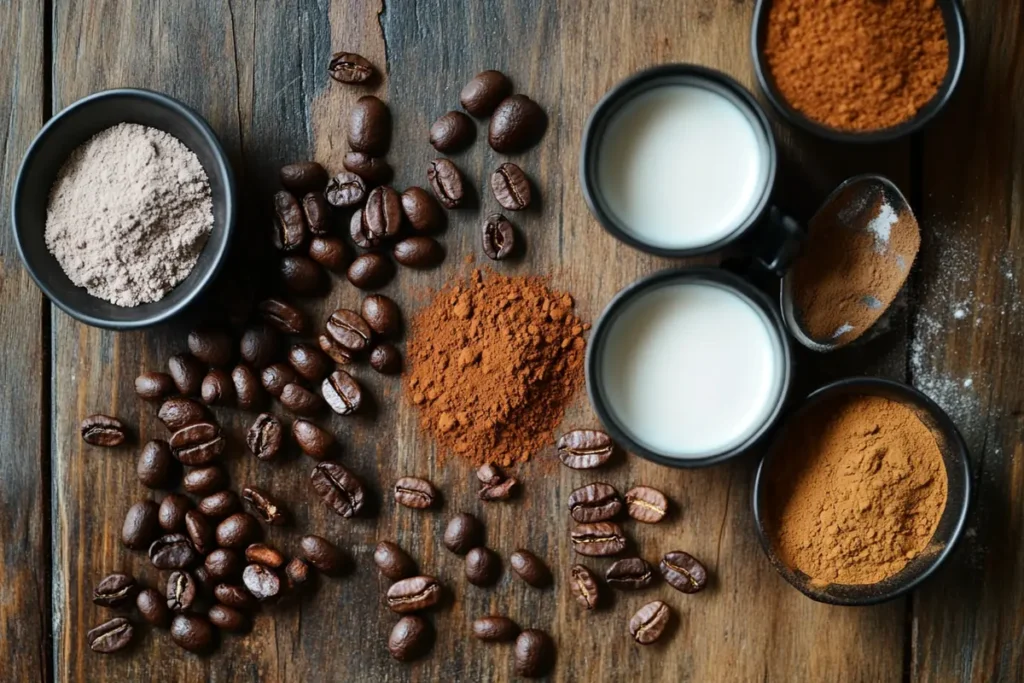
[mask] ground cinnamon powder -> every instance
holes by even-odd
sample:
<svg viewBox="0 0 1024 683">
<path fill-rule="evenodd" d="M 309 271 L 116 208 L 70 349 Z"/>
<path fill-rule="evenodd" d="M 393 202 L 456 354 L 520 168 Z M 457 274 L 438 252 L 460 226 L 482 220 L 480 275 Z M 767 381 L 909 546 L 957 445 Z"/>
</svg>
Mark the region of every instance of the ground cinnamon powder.
<svg viewBox="0 0 1024 683">
<path fill-rule="evenodd" d="M 887 128 L 909 120 L 936 94 L 948 69 L 948 44 L 941 12 L 934 0 L 775 0 L 769 13 L 765 53 L 771 73 L 781 93 L 791 106 L 813 120 L 837 129 L 862 131 Z"/>
<path fill-rule="evenodd" d="M 803 416 L 800 422 L 787 428 L 784 449 L 769 484 L 769 526 L 775 552 L 783 562 L 807 575 L 815 583 L 872 584 L 893 576 L 927 548 L 947 502 L 947 477 L 941 453 L 933 434 L 909 407 L 880 397 L 852 396 L 826 402 Z"/>
<path fill-rule="evenodd" d="M 406 395 L 420 410 L 422 428 L 435 438 L 442 450 L 464 457 L 476 465 L 488 462 L 506 466 L 529 459 L 532 454 L 553 441 L 553 431 L 563 419 L 565 407 L 581 384 L 585 349 L 584 332 L 590 327 L 574 315 L 571 295 L 550 290 L 543 279 L 534 277 L 508 277 L 491 273 L 486 278 L 476 269 L 468 282 L 453 284 L 439 292 L 429 305 L 413 318 L 407 350 L 410 367 L 406 377 Z"/>
</svg>

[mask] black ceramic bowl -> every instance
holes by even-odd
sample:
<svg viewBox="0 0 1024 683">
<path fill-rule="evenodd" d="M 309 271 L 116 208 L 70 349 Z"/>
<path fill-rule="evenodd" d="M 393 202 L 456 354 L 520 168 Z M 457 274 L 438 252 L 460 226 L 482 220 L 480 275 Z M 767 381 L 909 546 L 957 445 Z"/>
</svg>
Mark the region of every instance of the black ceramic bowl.
<svg viewBox="0 0 1024 683">
<path fill-rule="evenodd" d="M 944 19 L 949 50 L 949 66 L 944 79 L 934 97 L 911 119 L 898 125 L 883 129 L 860 132 L 839 130 L 814 121 L 790 106 L 779 90 L 772 75 L 763 49 L 766 38 L 769 12 L 773 0 L 758 0 L 755 10 L 751 33 L 752 56 L 758 81 L 762 90 L 775 109 L 790 123 L 820 137 L 837 142 L 858 143 L 878 143 L 892 141 L 908 135 L 922 128 L 942 110 L 951 98 L 963 72 L 966 58 L 966 25 L 965 16 L 959 0 L 936 0 Z"/>
<path fill-rule="evenodd" d="M 188 306 L 212 282 L 225 258 L 235 224 L 234 179 L 228 158 L 212 129 L 194 110 L 163 94 L 139 89 L 120 89 L 100 92 L 82 99 L 63 110 L 46 124 L 29 147 L 15 182 L 11 205 L 12 225 L 16 244 L 25 267 L 46 296 L 69 315 L 89 325 L 115 329 L 131 329 L 149 326 L 170 318 Z M 59 170 L 72 151 L 98 132 L 123 122 L 135 123 L 163 130 L 177 138 L 194 152 L 205 170 L 211 184 L 214 222 L 210 236 L 192 272 L 160 301 L 132 307 L 121 307 L 90 295 L 86 290 L 73 284 L 46 247 L 44 233 L 48 195 Z"/>
<path fill-rule="evenodd" d="M 963 532 L 970 500 L 970 471 L 967 447 L 953 422 L 943 410 L 923 393 L 907 385 L 879 378 L 850 378 L 832 383 L 815 391 L 788 417 L 756 471 L 752 497 L 754 517 L 760 542 L 771 563 L 790 584 L 815 601 L 838 605 L 870 605 L 890 600 L 911 590 L 934 573 L 950 554 Z M 809 410 L 827 400 L 849 395 L 878 396 L 899 402 L 912 409 L 935 436 L 945 464 L 948 483 L 946 506 L 927 550 L 909 562 L 903 570 L 886 580 L 875 584 L 858 585 L 832 584 L 823 587 L 812 585 L 807 576 L 787 566 L 776 556 L 769 537 L 767 503 L 768 474 L 774 465 L 787 456 L 784 448 L 786 429 Z"/>
</svg>

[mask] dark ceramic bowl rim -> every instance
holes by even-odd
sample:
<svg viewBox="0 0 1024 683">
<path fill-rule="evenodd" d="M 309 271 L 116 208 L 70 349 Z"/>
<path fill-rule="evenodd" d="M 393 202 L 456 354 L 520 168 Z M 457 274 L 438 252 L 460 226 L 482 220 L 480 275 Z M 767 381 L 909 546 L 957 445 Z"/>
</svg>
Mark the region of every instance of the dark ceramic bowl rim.
<svg viewBox="0 0 1024 683">
<path fill-rule="evenodd" d="M 767 9 L 773 0 L 757 0 L 752 20 L 750 43 L 753 64 L 759 86 L 767 99 L 781 116 L 790 123 L 814 135 L 834 142 L 864 144 L 873 144 L 893 141 L 909 135 L 921 129 L 937 116 L 946 106 L 952 97 L 961 79 L 965 67 L 967 47 L 965 14 L 959 0 L 938 0 L 941 6 L 949 7 L 952 19 L 943 11 L 947 36 L 956 35 L 959 48 L 955 53 L 951 39 L 948 71 L 950 77 L 930 101 L 910 120 L 892 127 L 862 132 L 843 131 L 815 122 L 789 105 L 778 89 L 771 75 L 761 48 L 763 29 L 767 22 Z"/>
<path fill-rule="evenodd" d="M 720 268 L 708 267 L 683 267 L 663 270 L 644 277 L 628 285 L 617 293 L 605 308 L 592 330 L 586 352 L 585 367 L 587 391 L 592 406 L 600 421 L 616 442 L 627 450 L 655 463 L 675 468 L 692 469 L 712 466 L 744 454 L 771 432 L 785 411 L 794 372 L 791 342 L 780 315 L 769 297 L 739 276 Z M 610 324 L 631 301 L 650 290 L 673 281 L 688 282 L 707 282 L 733 289 L 760 309 L 773 327 L 781 347 L 782 377 L 777 404 L 758 429 L 741 443 L 726 450 L 700 458 L 687 458 L 671 457 L 657 452 L 638 442 L 625 430 L 620 428 L 607 405 L 596 378 L 600 376 L 600 355 Z"/>
<path fill-rule="evenodd" d="M 22 159 L 11 195 L 10 218 L 14 240 L 21 262 L 44 295 L 68 315 L 90 326 L 118 330 L 138 329 L 151 326 L 173 317 L 189 306 L 217 276 L 224 262 L 235 226 L 235 178 L 226 154 L 218 138 L 204 118 L 188 106 L 164 94 L 144 89 L 120 88 L 97 92 L 76 101 L 51 118 L 36 135 Z M 31 160 L 49 140 L 52 130 L 62 121 L 77 114 L 80 110 L 98 101 L 117 97 L 137 98 L 151 101 L 181 117 L 203 137 L 214 152 L 215 166 L 214 172 L 220 176 L 225 188 L 225 223 L 221 229 L 226 232 L 213 254 L 211 267 L 204 277 L 189 284 L 191 291 L 177 303 L 152 315 L 129 321 L 112 321 L 83 313 L 56 295 L 42 274 L 37 271 L 26 257 L 21 238 L 17 208 L 22 197 L 26 169 Z M 208 242 L 204 250 L 212 247 Z"/>
<path fill-rule="evenodd" d="M 670 258 L 682 258 L 701 255 L 719 251 L 743 238 L 757 225 L 768 208 L 774 186 L 778 164 L 776 142 L 767 114 L 751 92 L 729 75 L 709 67 L 685 63 L 670 63 L 641 70 L 622 80 L 605 93 L 590 113 L 582 135 L 579 168 L 580 182 L 585 201 L 591 213 L 608 233 L 618 240 L 640 251 Z M 697 247 L 675 248 L 652 245 L 640 240 L 622 227 L 617 219 L 605 208 L 597 176 L 596 163 L 601 139 L 610 116 L 618 110 L 622 102 L 645 91 L 648 83 L 673 76 L 688 76 L 713 81 L 726 88 L 748 107 L 762 129 L 767 143 L 768 172 L 761 198 L 746 219 L 727 235 L 711 243 Z"/>
<path fill-rule="evenodd" d="M 945 411 L 924 393 L 912 386 L 896 381 L 875 377 L 851 377 L 832 382 L 812 392 L 786 416 L 785 423 L 781 425 L 768 449 L 756 468 L 751 495 L 751 502 L 756 530 L 763 551 L 774 569 L 792 586 L 811 599 L 822 603 L 843 606 L 868 606 L 888 601 L 907 593 L 934 574 L 952 552 L 963 534 L 971 499 L 972 489 L 968 448 L 955 424 Z M 803 582 L 796 582 L 791 574 L 784 571 L 775 555 L 766 531 L 759 499 L 766 476 L 766 467 L 770 467 L 772 458 L 781 447 L 787 424 L 833 394 L 841 395 L 852 390 L 862 389 L 866 395 L 876 395 L 872 389 L 882 388 L 912 398 L 915 404 L 924 408 L 940 430 L 954 447 L 961 469 L 963 484 L 963 499 L 955 524 L 943 549 L 931 558 L 927 567 L 912 579 L 904 581 L 877 595 L 860 598 L 841 598 L 810 591 Z"/>
</svg>

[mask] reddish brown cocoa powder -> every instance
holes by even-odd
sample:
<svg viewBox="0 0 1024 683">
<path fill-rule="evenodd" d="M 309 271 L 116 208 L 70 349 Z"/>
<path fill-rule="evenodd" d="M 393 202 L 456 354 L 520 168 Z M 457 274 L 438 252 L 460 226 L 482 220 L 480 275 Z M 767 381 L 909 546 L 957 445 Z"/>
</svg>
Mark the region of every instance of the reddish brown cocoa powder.
<svg viewBox="0 0 1024 683">
<path fill-rule="evenodd" d="M 571 295 L 550 290 L 543 278 L 484 275 L 477 269 L 467 282 L 455 283 L 438 292 L 429 305 L 413 318 L 407 348 L 409 364 L 405 394 L 420 410 L 422 428 L 438 442 L 442 454 L 453 453 L 477 465 L 488 462 L 506 466 L 528 460 L 534 453 L 553 442 L 553 432 L 563 419 L 565 408 L 582 383 L 585 346 L 583 334 L 590 327 L 574 315 Z"/>
</svg>

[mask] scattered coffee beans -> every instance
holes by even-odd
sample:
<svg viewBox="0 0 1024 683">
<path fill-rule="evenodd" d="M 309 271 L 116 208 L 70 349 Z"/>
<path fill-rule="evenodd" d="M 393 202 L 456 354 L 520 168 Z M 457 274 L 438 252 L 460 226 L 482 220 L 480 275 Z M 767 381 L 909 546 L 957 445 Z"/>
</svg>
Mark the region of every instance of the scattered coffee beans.
<svg viewBox="0 0 1024 683">
<path fill-rule="evenodd" d="M 663 601 L 653 601 L 640 608 L 629 621 L 629 631 L 636 642 L 643 645 L 652 644 L 662 636 L 671 619 L 671 610 Z"/>
<path fill-rule="evenodd" d="M 196 598 L 197 590 L 195 579 L 186 571 L 173 571 L 168 578 L 166 588 L 166 602 L 169 609 L 174 612 L 186 612 L 191 608 Z"/>
<path fill-rule="evenodd" d="M 169 442 L 173 455 L 182 463 L 188 466 L 199 466 L 208 464 L 221 455 L 226 445 L 218 426 L 210 422 L 200 422 L 178 430 L 171 435 Z"/>
<path fill-rule="evenodd" d="M 644 588 L 650 585 L 654 579 L 653 568 L 642 558 L 634 557 L 619 560 L 613 563 L 606 572 L 605 581 L 613 587 L 627 590 Z"/>
<path fill-rule="evenodd" d="M 415 231 L 423 233 L 431 233 L 439 231 L 445 226 L 446 220 L 445 214 L 434 198 L 422 188 L 414 186 L 405 190 L 401 196 L 402 208 L 409 223 Z"/>
<path fill-rule="evenodd" d="M 568 505 L 572 518 L 576 521 L 582 523 L 589 523 L 605 521 L 612 519 L 618 515 L 622 508 L 622 500 L 618 492 L 611 486 L 605 483 L 591 483 L 575 490 L 570 494 Z"/>
<path fill-rule="evenodd" d="M 250 626 L 248 617 L 241 611 L 232 607 L 222 604 L 215 604 L 209 608 L 207 615 L 210 622 L 219 629 L 230 632 L 243 632 L 248 631 Z"/>
<path fill-rule="evenodd" d="M 515 244 L 515 229 L 511 222 L 501 214 L 491 214 L 486 219 L 482 227 L 482 247 L 486 256 L 493 260 L 503 260 L 512 254 Z"/>
<path fill-rule="evenodd" d="M 297 382 L 300 379 L 290 364 L 278 362 L 268 366 L 261 372 L 261 382 L 265 390 L 274 397 L 280 397 L 283 390 L 286 385 Z"/>
<path fill-rule="evenodd" d="M 438 498 L 438 492 L 429 481 L 414 477 L 402 477 L 394 485 L 394 496 L 396 503 L 412 509 L 425 509 L 434 506 Z"/>
<path fill-rule="evenodd" d="M 358 152 L 347 152 L 343 159 L 343 165 L 346 170 L 357 175 L 370 185 L 379 185 L 386 184 L 391 178 L 394 172 L 386 160 Z"/>
<path fill-rule="evenodd" d="M 200 558 L 189 539 L 184 535 L 175 533 L 165 535 L 154 541 L 149 548 L 149 558 L 154 567 L 161 570 L 178 570 L 190 568 Z"/>
<path fill-rule="evenodd" d="M 209 621 L 205 618 L 198 615 L 185 613 L 174 616 L 170 629 L 170 634 L 173 641 L 185 650 L 197 653 L 204 653 L 209 651 L 217 644 L 217 633 Z"/>
<path fill-rule="evenodd" d="M 360 98 L 350 110 L 347 134 L 348 143 L 351 150 L 364 153 L 373 156 L 383 156 L 386 152 L 390 141 L 391 127 L 391 118 L 387 105 L 377 97 L 368 95 Z"/>
<path fill-rule="evenodd" d="M 93 603 L 105 607 L 118 607 L 128 602 L 134 597 L 138 587 L 133 577 L 120 573 L 114 573 L 102 579 L 93 591 Z"/>
<path fill-rule="evenodd" d="M 258 458 L 262 460 L 272 460 L 280 450 L 283 442 L 283 428 L 279 420 L 274 416 L 268 413 L 261 413 L 256 419 L 247 433 L 247 444 L 251 452 Z"/>
<path fill-rule="evenodd" d="M 314 469 L 311 475 L 311 481 L 313 489 L 336 514 L 348 518 L 359 513 L 364 503 L 364 491 L 361 483 L 354 474 L 339 464 L 327 461 L 319 463 Z"/>
<path fill-rule="evenodd" d="M 497 554 L 485 547 L 477 547 L 472 549 L 466 554 L 465 563 L 465 576 L 470 583 L 477 586 L 490 586 L 497 582 L 501 574 L 501 562 Z"/>
<path fill-rule="evenodd" d="M 460 94 L 460 103 L 465 110 L 477 118 L 484 118 L 490 116 L 501 101 L 505 99 L 512 92 L 512 85 L 508 78 L 500 72 L 495 70 L 488 70 L 477 74 L 473 79 L 466 84 Z"/>
<path fill-rule="evenodd" d="M 321 238 L 329 232 L 331 221 L 330 207 L 321 191 L 315 191 L 303 196 L 301 204 L 307 227 L 314 236 Z"/>
<path fill-rule="evenodd" d="M 514 572 L 527 583 L 534 587 L 543 588 L 550 585 L 552 579 L 550 571 L 543 561 L 529 550 L 519 549 L 512 553 L 510 557 L 510 563 Z"/>
<path fill-rule="evenodd" d="M 240 354 L 243 360 L 250 366 L 254 368 L 263 368 L 270 364 L 278 353 L 280 341 L 277 331 L 271 326 L 264 324 L 258 324 L 247 328 L 243 333 L 240 342 Z"/>
<path fill-rule="evenodd" d="M 196 395 L 200 393 L 201 385 L 206 369 L 199 360 L 190 354 L 178 354 L 171 357 L 168 362 L 169 372 L 179 392 L 186 396 Z"/>
<path fill-rule="evenodd" d="M 385 343 L 376 345 L 370 354 L 369 361 L 372 368 L 378 372 L 389 375 L 400 374 L 402 367 L 402 359 L 399 350 L 392 344 Z"/>
<path fill-rule="evenodd" d="M 160 372 L 145 372 L 138 376 L 135 381 L 135 392 L 142 399 L 151 401 L 160 400 L 177 392 L 173 380 L 168 374 Z"/>
<path fill-rule="evenodd" d="M 351 263 L 347 272 L 347 277 L 350 283 L 360 289 L 369 290 L 377 289 L 387 284 L 394 275 L 394 267 L 391 261 L 379 253 L 371 252 L 358 257 Z"/>
<path fill-rule="evenodd" d="M 245 512 L 232 514 L 217 525 L 216 532 L 217 544 L 224 548 L 241 549 L 259 540 L 262 536 L 262 529 L 256 519 Z"/>
<path fill-rule="evenodd" d="M 451 111 L 439 117 L 432 125 L 429 134 L 429 143 L 438 151 L 444 153 L 459 151 L 467 147 L 472 143 L 475 136 L 475 127 L 472 121 L 466 114 L 456 111 Z"/>
<path fill-rule="evenodd" d="M 339 573 L 346 567 L 346 561 L 343 553 L 325 538 L 315 535 L 305 535 L 300 542 L 300 549 L 303 558 L 309 562 L 312 566 L 328 575 L 334 575 Z"/>
<path fill-rule="evenodd" d="M 284 566 L 286 559 L 281 552 L 263 543 L 256 543 L 246 547 L 244 555 L 246 560 L 250 563 L 263 565 L 275 570 L 280 569 Z"/>
<path fill-rule="evenodd" d="M 209 405 L 229 405 L 235 400 L 235 390 L 232 378 L 226 371 L 218 368 L 212 368 L 202 380 L 200 392 L 203 402 Z"/>
<path fill-rule="evenodd" d="M 290 383 L 283 387 L 279 400 L 283 406 L 296 415 L 305 416 L 313 416 L 321 410 L 323 403 L 321 398 L 303 386 L 297 383 Z"/>
<path fill-rule="evenodd" d="M 509 642 L 515 639 L 520 631 L 518 624 L 508 617 L 502 616 L 487 616 L 475 620 L 472 625 L 473 636 L 480 640 L 487 642 Z"/>
<path fill-rule="evenodd" d="M 114 653 L 127 647 L 131 642 L 134 632 L 133 626 L 128 619 L 121 617 L 116 617 L 88 631 L 87 640 L 92 651 L 104 654 Z"/>
<path fill-rule="evenodd" d="M 363 84 L 375 78 L 376 71 L 371 63 L 363 57 L 355 53 L 340 52 L 333 54 L 328 66 L 328 73 L 334 80 L 346 84 Z"/>
<path fill-rule="evenodd" d="M 517 675 L 532 678 L 540 677 L 546 675 L 553 667 L 555 656 L 555 649 L 553 641 L 546 632 L 536 629 L 526 629 L 520 633 L 515 642 L 514 653 L 514 668 Z"/>
<path fill-rule="evenodd" d="M 330 456 L 335 443 L 335 438 L 331 433 L 319 427 L 310 421 L 301 418 L 295 420 L 292 425 L 292 434 L 294 439 L 304 453 L 318 460 L 323 460 Z"/>
<path fill-rule="evenodd" d="M 627 542 L 619 525 L 612 522 L 599 522 L 590 524 L 579 524 L 571 532 L 571 541 L 574 550 L 581 555 L 599 557 L 617 555 L 625 549 Z"/>
<path fill-rule="evenodd" d="M 666 582 L 679 591 L 686 593 L 694 593 L 703 589 L 706 585 L 708 576 L 705 567 L 697 560 L 687 553 L 680 551 L 671 551 L 664 556 L 659 565 L 659 569 Z"/>
<path fill-rule="evenodd" d="M 515 478 L 509 477 L 493 485 L 484 485 L 480 490 L 478 495 L 481 500 L 486 502 L 508 500 L 514 495 L 514 491 L 519 482 Z"/>
<path fill-rule="evenodd" d="M 259 408 L 263 401 L 263 397 L 259 381 L 251 368 L 245 365 L 238 365 L 232 371 L 232 380 L 235 387 L 236 399 L 239 407 L 244 410 L 254 410 Z"/>
<path fill-rule="evenodd" d="M 257 308 L 262 318 L 265 322 L 284 334 L 299 335 L 304 334 L 306 330 L 306 319 L 303 313 L 296 307 L 280 299 L 271 298 L 265 300 L 258 304 Z"/>
<path fill-rule="evenodd" d="M 322 165 L 313 161 L 302 161 L 283 165 L 279 172 L 279 178 L 281 185 L 291 192 L 300 196 L 310 192 L 322 191 L 327 182 L 328 175 Z"/>
<path fill-rule="evenodd" d="M 227 548 L 218 548 L 207 555 L 204 562 L 204 567 L 212 580 L 221 582 L 237 578 L 241 573 L 245 565 L 241 556 L 234 550 Z"/>
<path fill-rule="evenodd" d="M 443 536 L 443 542 L 446 548 L 456 554 L 465 555 L 471 549 L 480 545 L 483 540 L 483 526 L 477 518 L 468 513 L 460 513 L 449 521 Z"/>
<path fill-rule="evenodd" d="M 301 205 L 296 197 L 287 191 L 279 191 L 273 196 L 274 213 L 271 236 L 274 247 L 280 251 L 287 252 L 294 252 L 302 247 L 306 238 L 307 227 Z"/>
<path fill-rule="evenodd" d="M 489 126 L 488 141 L 492 149 L 500 153 L 507 154 L 519 152 L 535 145 L 543 135 L 547 124 L 546 114 L 537 103 L 525 95 L 517 94 L 506 98 L 499 103 L 492 115 Z"/>
<path fill-rule="evenodd" d="M 156 502 L 149 500 L 145 500 L 132 505 L 127 512 L 123 524 L 121 537 L 123 545 L 134 550 L 143 550 L 150 547 L 150 544 L 160 535 L 160 528 L 158 518 L 158 506 Z"/>
<path fill-rule="evenodd" d="M 495 198 L 504 209 L 512 211 L 522 211 L 529 207 L 532 196 L 530 181 L 520 167 L 513 163 L 507 161 L 497 168 L 491 176 L 490 185 Z"/>
<path fill-rule="evenodd" d="M 328 281 L 321 266 L 311 259 L 305 256 L 288 255 L 281 258 L 279 262 L 279 273 L 281 281 L 287 291 L 293 294 L 301 296 L 320 296 L 328 286 Z"/>
<path fill-rule="evenodd" d="M 350 172 L 340 172 L 330 180 L 325 191 L 325 197 L 330 204 L 338 208 L 350 208 L 362 204 L 365 199 L 367 190 L 364 180 L 360 176 Z"/>
<path fill-rule="evenodd" d="M 400 309 L 394 301 L 385 295 L 374 294 L 366 297 L 361 305 L 361 320 L 374 332 L 385 337 L 395 337 L 400 331 L 402 322 Z M 357 323 L 355 331 L 363 336 L 361 327 Z M 364 337 L 369 343 L 369 334 Z"/>
<path fill-rule="evenodd" d="M 575 430 L 564 435 L 558 439 L 556 446 L 560 460 L 565 465 L 573 469 L 590 469 L 599 467 L 608 462 L 614 452 L 614 444 L 606 433 L 595 430 Z"/>
<path fill-rule="evenodd" d="M 394 659 L 404 662 L 415 660 L 428 652 L 433 642 L 433 631 L 428 621 L 417 615 L 405 615 L 394 626 L 389 637 L 388 644 L 388 651 Z"/>
<path fill-rule="evenodd" d="M 421 235 L 406 238 L 395 244 L 393 250 L 393 256 L 398 263 L 407 267 L 424 269 L 433 267 L 444 261 L 444 251 L 440 244 L 430 236 Z"/>
<path fill-rule="evenodd" d="M 330 316 L 325 325 L 327 333 L 336 343 L 354 353 L 362 351 L 369 347 L 372 339 L 373 330 L 366 320 L 356 312 L 349 309 L 337 309 Z"/>
<path fill-rule="evenodd" d="M 200 403 L 192 399 L 181 397 L 174 397 L 166 400 L 161 406 L 158 412 L 158 417 L 168 429 L 173 432 L 193 424 L 206 420 L 209 414 L 206 408 Z"/>
<path fill-rule="evenodd" d="M 248 610 L 256 607 L 256 601 L 243 587 L 236 585 L 221 583 L 215 586 L 214 591 L 215 598 L 222 604 L 235 609 L 242 610 Z"/>
<path fill-rule="evenodd" d="M 234 343 L 230 335 L 223 330 L 208 328 L 191 330 L 187 338 L 187 344 L 189 351 L 194 358 L 207 365 L 218 367 L 228 366 L 232 361 Z"/>
<path fill-rule="evenodd" d="M 148 588 L 140 591 L 136 597 L 136 607 L 144 621 L 153 626 L 163 628 L 167 626 L 170 620 L 170 612 L 167 608 L 165 596 L 161 596 L 158 591 Z"/>
<path fill-rule="evenodd" d="M 114 447 L 123 444 L 127 437 L 127 431 L 124 425 L 115 418 L 103 415 L 97 414 L 85 418 L 82 422 L 80 431 L 83 439 L 87 444 L 104 447 Z"/>
<path fill-rule="evenodd" d="M 431 161 L 427 173 L 427 179 L 438 201 L 447 209 L 457 209 L 463 204 L 465 197 L 464 179 L 461 172 L 455 164 L 447 159 L 441 158 Z"/>
<path fill-rule="evenodd" d="M 194 495 L 207 496 L 224 489 L 227 484 L 227 476 L 223 469 L 217 466 L 209 466 L 190 470 L 184 477 L 183 484 L 186 491 Z"/>
<path fill-rule="evenodd" d="M 286 589 L 292 591 L 301 589 L 311 578 L 311 571 L 308 563 L 299 558 L 293 558 L 286 566 L 284 571 L 286 582 Z"/>
<path fill-rule="evenodd" d="M 137 475 L 140 482 L 145 486 L 152 489 L 164 489 L 173 488 L 180 473 L 180 468 L 173 456 L 169 444 L 164 440 L 154 440 L 147 443 L 141 451 L 137 464 Z"/>
<path fill-rule="evenodd" d="M 599 600 L 599 585 L 596 578 L 590 570 L 583 565 L 577 564 L 571 567 L 570 574 L 570 586 L 572 594 L 578 603 L 586 610 L 592 610 L 597 607 Z"/>
<path fill-rule="evenodd" d="M 637 486 L 627 492 L 625 498 L 627 510 L 630 517 L 640 522 L 649 523 L 655 523 L 661 521 L 666 515 L 668 508 L 668 501 L 664 494 L 657 490 L 646 486 Z"/>
<path fill-rule="evenodd" d="M 300 343 L 291 346 L 288 352 L 288 361 L 298 374 L 310 382 L 319 382 L 327 375 L 333 364 L 320 350 L 308 344 Z"/>
<path fill-rule="evenodd" d="M 402 614 L 420 611 L 437 605 L 440 601 L 442 594 L 441 584 L 432 576 L 416 576 L 397 581 L 388 590 L 386 596 L 386 604 L 392 611 Z"/>
<path fill-rule="evenodd" d="M 239 510 L 241 506 L 238 498 L 234 491 L 228 490 L 222 490 L 209 495 L 200 500 L 197 505 L 199 511 L 208 517 L 215 519 L 221 519 L 225 518 Z"/>
<path fill-rule="evenodd" d="M 199 511 L 195 510 L 189 510 L 185 515 L 185 529 L 187 534 L 193 545 L 200 554 L 206 554 L 212 551 L 215 547 L 215 530 L 213 525 L 209 519 Z"/>
<path fill-rule="evenodd" d="M 322 382 L 322 391 L 324 399 L 333 411 L 340 415 L 348 415 L 357 411 L 362 403 L 362 388 L 353 377 L 343 370 L 336 370 Z"/>
<path fill-rule="evenodd" d="M 274 496 L 268 492 L 259 488 L 247 486 L 242 489 L 242 498 L 256 517 L 266 524 L 272 526 L 286 525 L 291 517 L 281 502 Z"/>
<path fill-rule="evenodd" d="M 381 574 L 392 581 L 397 581 L 414 576 L 417 570 L 416 564 L 409 555 L 396 544 L 389 541 L 380 541 L 375 548 L 373 559 Z"/>
<path fill-rule="evenodd" d="M 250 564 L 243 570 L 243 583 L 248 591 L 259 601 L 266 601 L 276 598 L 280 594 L 281 588 L 280 579 L 274 571 L 269 568 L 259 564 Z"/>
<path fill-rule="evenodd" d="M 319 236 L 310 241 L 309 252 L 309 257 L 325 268 L 335 272 L 342 272 L 346 270 L 351 258 L 350 250 L 344 241 L 337 237 L 327 236 Z"/>
<path fill-rule="evenodd" d="M 192 506 L 192 501 L 185 495 L 174 493 L 170 493 L 164 498 L 159 507 L 158 512 L 158 520 L 160 525 L 165 531 L 172 532 L 183 531 L 185 528 L 185 516 Z"/>
<path fill-rule="evenodd" d="M 479 467 L 476 473 L 477 479 L 485 486 L 495 486 L 505 480 L 505 475 L 497 466 L 490 463 L 486 463 Z"/>
</svg>

